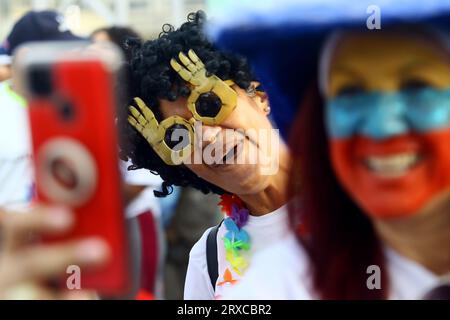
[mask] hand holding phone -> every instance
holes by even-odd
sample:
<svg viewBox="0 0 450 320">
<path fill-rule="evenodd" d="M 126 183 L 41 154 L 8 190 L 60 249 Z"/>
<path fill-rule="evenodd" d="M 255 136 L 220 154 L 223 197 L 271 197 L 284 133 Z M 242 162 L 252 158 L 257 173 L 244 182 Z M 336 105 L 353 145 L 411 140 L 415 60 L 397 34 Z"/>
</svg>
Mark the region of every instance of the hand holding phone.
<svg viewBox="0 0 450 320">
<path fill-rule="evenodd" d="M 88 44 L 59 42 L 29 44 L 21 57 L 19 64 L 29 103 L 29 117 L 32 135 L 33 152 L 38 202 L 45 204 L 68 206 L 75 214 L 74 227 L 66 235 L 45 238 L 50 242 L 72 241 L 88 237 L 98 237 L 105 240 L 112 253 L 108 262 L 103 266 L 94 270 L 81 270 L 81 279 L 82 287 L 96 290 L 105 295 L 116 295 L 125 293 L 130 284 L 128 240 L 125 224 L 118 154 L 118 139 L 115 124 L 115 107 L 116 103 L 114 87 L 116 75 L 121 59 L 119 53 L 112 48 L 108 52 L 106 61 L 88 49 Z"/>
<path fill-rule="evenodd" d="M 0 296 L 0 300 L 31 300 L 54 299 L 92 299 L 97 296 L 91 292 L 84 290 L 69 291 L 45 285 L 44 281 L 52 278 L 57 273 L 65 273 L 68 265 L 79 265 L 82 269 L 100 265 L 105 262 L 110 254 L 105 242 L 97 238 L 86 238 L 82 240 L 62 243 L 55 245 L 46 245 L 36 244 L 27 235 L 31 233 L 38 235 L 62 234 L 71 228 L 74 222 L 73 214 L 64 208 L 36 206 L 25 212 L 19 212 L 0 209 L 0 229 L 4 236 L 0 244 Z"/>
</svg>

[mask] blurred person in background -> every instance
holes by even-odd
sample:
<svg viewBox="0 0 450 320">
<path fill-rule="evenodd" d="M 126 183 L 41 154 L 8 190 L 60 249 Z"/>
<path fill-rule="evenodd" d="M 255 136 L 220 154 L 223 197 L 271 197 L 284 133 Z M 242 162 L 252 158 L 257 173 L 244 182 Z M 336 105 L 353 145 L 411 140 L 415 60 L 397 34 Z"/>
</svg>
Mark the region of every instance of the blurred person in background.
<svg viewBox="0 0 450 320">
<path fill-rule="evenodd" d="M 11 68 L 10 80 L 0 83 L 0 129 L 2 133 L 0 139 L 0 206 L 28 205 L 32 199 L 34 191 L 32 179 L 30 134 L 28 124 L 27 104 L 20 92 L 20 84 L 16 76 L 14 68 Z M 0 56 L 5 61 L 12 61 L 17 48 L 24 43 L 34 41 L 69 41 L 82 39 L 72 34 L 69 30 L 64 29 L 62 16 L 53 11 L 36 12 L 32 11 L 27 13 L 16 22 L 0 49 Z"/>
<path fill-rule="evenodd" d="M 11 69 L 11 57 L 7 54 L 6 49 L 1 46 L 0 47 L 0 83 L 11 78 L 12 74 Z"/>
<path fill-rule="evenodd" d="M 131 164 L 121 161 L 121 171 L 123 176 L 125 197 L 127 205 L 126 212 L 127 219 L 135 225 L 133 229 L 134 235 L 134 248 L 141 252 L 140 257 L 140 268 L 134 271 L 140 273 L 140 287 L 139 291 L 128 298 L 135 297 L 142 300 L 153 299 L 160 299 L 164 298 L 164 265 L 166 248 L 164 231 L 162 227 L 162 212 L 160 204 L 158 200 L 154 195 L 154 191 L 160 188 L 161 184 L 161 180 L 158 176 L 152 175 L 148 175 L 145 170 L 128 171 L 127 167 Z"/>
<path fill-rule="evenodd" d="M 90 37 L 93 42 L 97 42 L 108 41 L 113 43 L 117 45 L 122 51 L 125 57 L 125 60 L 128 61 L 131 56 L 131 51 L 127 50 L 126 41 L 129 39 L 133 39 L 137 40 L 141 39 L 140 35 L 136 31 L 129 27 L 119 26 L 113 26 L 109 27 L 104 27 L 96 30 L 92 33 Z"/>
<path fill-rule="evenodd" d="M 192 248 L 208 227 L 219 224 L 223 217 L 217 205 L 221 199 L 215 194 L 204 194 L 199 190 L 189 187 L 174 187 L 174 192 L 162 200 L 174 198 L 176 202 L 172 214 L 167 222 L 166 228 L 167 242 L 167 255 L 164 269 L 165 275 L 165 282 L 164 291 L 166 299 L 177 300 L 183 299 L 184 287 L 189 260 L 189 254 Z M 163 218 L 169 216 L 166 214 Z"/>
<path fill-rule="evenodd" d="M 254 253 L 282 237 L 288 230 L 287 214 L 285 208 L 287 198 L 285 192 L 290 157 L 286 145 L 276 137 L 279 146 L 272 155 L 267 155 L 258 137 L 245 136 L 241 131 L 249 130 L 273 132 L 273 127 L 268 117 L 270 110 L 266 95 L 259 90 L 259 85 L 244 58 L 218 49 L 207 40 L 203 30 L 206 18 L 202 11 L 188 15 L 188 21 L 177 30 L 171 25 L 163 25 L 163 31 L 157 39 L 142 43 L 136 42 L 129 44 L 132 51 L 130 69 L 133 106 L 129 108 L 129 116 L 118 121 L 125 132 L 126 141 L 122 144 L 122 155 L 133 162 L 131 169 L 144 168 L 159 174 L 164 181 L 158 196 L 168 196 L 172 186 L 190 186 L 203 192 L 221 195 L 222 210 L 227 215 L 222 224 L 207 230 L 191 250 L 185 284 L 184 299 L 212 299 L 219 296 L 243 277 Z M 193 119 L 193 110 L 188 109 L 187 98 L 197 90 L 195 83 L 198 76 L 202 79 L 216 79 L 226 93 L 221 99 L 236 99 L 231 112 L 215 125 L 203 125 L 202 132 L 195 133 L 203 136 L 202 150 L 216 146 L 223 149 L 226 128 L 232 130 L 236 143 L 222 155 L 237 159 L 239 149 L 245 157 L 252 153 L 269 157 L 270 164 L 280 164 L 276 173 L 264 175 L 261 162 L 240 164 L 235 161 L 231 164 L 188 164 L 176 165 L 168 163 L 170 156 L 171 134 L 175 129 L 190 130 L 186 120 Z M 197 101 L 197 120 L 200 115 L 214 117 L 222 113 L 223 101 L 214 93 L 206 92 Z M 161 131 L 152 124 L 165 120 L 171 123 L 161 139 L 165 153 L 151 137 Z M 193 71 L 192 82 L 179 63 Z M 183 213 L 188 215 L 190 207 Z"/>
<path fill-rule="evenodd" d="M 295 197 L 290 208 L 292 231 L 289 236 L 256 256 L 246 278 L 224 298 L 231 299 L 417 299 L 435 297 L 444 298 L 450 270 L 450 53 L 449 49 L 450 1 L 444 1 L 432 4 L 411 0 L 402 2 L 386 1 L 380 3 L 382 30 L 370 30 L 371 15 L 365 12 L 375 1 L 362 1 L 357 4 L 346 1 L 311 2 L 275 1 L 263 9 L 259 7 L 233 8 L 247 18 L 236 25 L 231 21 L 217 28 L 216 36 L 221 45 L 248 56 L 263 81 L 269 79 L 273 81 L 268 91 L 276 119 L 285 120 L 299 108 L 297 120 L 292 124 L 291 149 L 294 158 L 290 179 L 289 190 Z M 255 26 L 255 15 L 260 24 Z M 250 28 L 252 37 L 247 36 Z"/>
</svg>

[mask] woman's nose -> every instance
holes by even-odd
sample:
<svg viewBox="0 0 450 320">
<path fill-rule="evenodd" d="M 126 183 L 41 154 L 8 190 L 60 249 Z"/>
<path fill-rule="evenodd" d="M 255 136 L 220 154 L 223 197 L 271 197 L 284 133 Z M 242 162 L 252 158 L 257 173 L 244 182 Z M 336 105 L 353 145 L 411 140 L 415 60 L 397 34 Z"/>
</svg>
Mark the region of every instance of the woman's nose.
<svg viewBox="0 0 450 320">
<path fill-rule="evenodd" d="M 394 136 L 404 134 L 409 131 L 409 127 L 407 119 L 405 116 L 405 108 L 404 101 L 394 94 L 383 95 L 375 105 L 370 110 L 366 116 L 364 122 L 362 123 L 361 130 L 363 134 L 372 138 L 379 140 L 390 138 Z"/>
</svg>

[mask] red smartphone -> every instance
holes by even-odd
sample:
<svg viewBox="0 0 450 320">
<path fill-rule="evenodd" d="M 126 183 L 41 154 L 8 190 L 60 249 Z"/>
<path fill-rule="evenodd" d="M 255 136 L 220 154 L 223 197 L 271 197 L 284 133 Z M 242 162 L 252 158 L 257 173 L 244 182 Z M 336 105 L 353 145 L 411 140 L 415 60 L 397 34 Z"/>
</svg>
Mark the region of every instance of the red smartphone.
<svg viewBox="0 0 450 320">
<path fill-rule="evenodd" d="M 89 270 L 80 270 L 81 289 L 94 289 L 102 295 L 113 296 L 126 293 L 130 286 L 129 246 L 124 213 L 124 205 L 118 155 L 118 135 L 116 131 L 115 120 L 116 95 L 114 87 L 121 56 L 115 48 L 109 46 L 106 53 L 97 49 L 91 50 L 88 43 L 58 42 L 56 43 L 39 43 L 26 45 L 22 51 L 18 51 L 20 74 L 29 104 L 29 120 L 31 128 L 37 197 L 37 201 L 44 204 L 63 205 L 71 208 L 75 214 L 75 227 L 66 235 L 44 240 L 51 242 L 56 242 L 80 239 L 93 236 L 102 238 L 108 243 L 111 253 L 110 258 L 104 266 Z"/>
</svg>

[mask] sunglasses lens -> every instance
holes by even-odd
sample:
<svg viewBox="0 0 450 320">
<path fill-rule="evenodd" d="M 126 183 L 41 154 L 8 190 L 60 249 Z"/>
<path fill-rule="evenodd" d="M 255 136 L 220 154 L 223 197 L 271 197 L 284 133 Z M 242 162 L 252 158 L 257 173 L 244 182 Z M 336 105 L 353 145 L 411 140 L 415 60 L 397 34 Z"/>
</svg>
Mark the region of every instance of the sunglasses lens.
<svg viewBox="0 0 450 320">
<path fill-rule="evenodd" d="M 222 106 L 222 102 L 221 100 L 215 93 L 211 92 L 207 92 L 200 95 L 195 103 L 196 110 L 198 114 L 202 117 L 213 117 L 217 116 L 220 111 Z"/>
<path fill-rule="evenodd" d="M 190 138 L 189 131 L 187 127 L 181 124 L 174 124 L 166 130 L 165 136 L 164 140 L 168 147 L 175 151 L 178 151 L 183 149 L 188 146 L 189 146 L 190 142 Z"/>
</svg>

